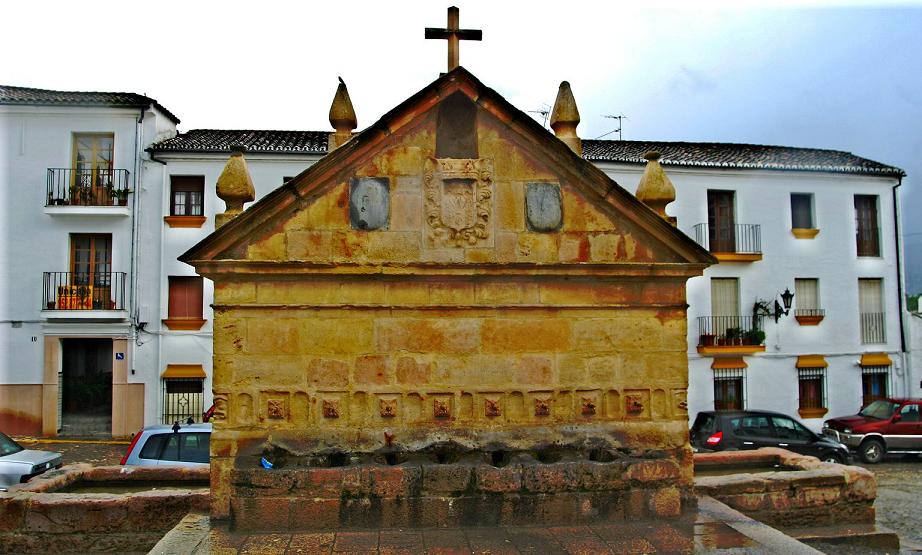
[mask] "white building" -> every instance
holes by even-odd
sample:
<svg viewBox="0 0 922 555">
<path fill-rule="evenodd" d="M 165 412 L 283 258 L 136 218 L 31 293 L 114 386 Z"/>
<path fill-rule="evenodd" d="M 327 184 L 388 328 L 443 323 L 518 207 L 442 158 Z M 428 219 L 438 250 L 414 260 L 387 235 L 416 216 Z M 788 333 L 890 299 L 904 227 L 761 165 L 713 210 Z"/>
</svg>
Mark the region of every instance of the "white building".
<svg viewBox="0 0 922 555">
<path fill-rule="evenodd" d="M 105 93 L 65 93 L 0 86 L 0 188 L 4 236 L 0 240 L 0 430 L 36 434 L 106 432 L 128 435 L 142 425 L 195 416 L 210 405 L 212 324 L 210 284 L 175 258 L 214 229 L 214 215 L 225 208 L 215 195 L 215 184 L 233 145 L 243 145 L 258 199 L 321 158 L 327 151 L 328 132 L 194 130 L 174 136 L 177 119 L 151 99 L 137 95 Z M 873 395 L 920 395 L 905 356 L 900 263 L 894 190 L 903 172 L 844 152 L 753 145 L 586 140 L 583 154 L 631 192 L 635 190 L 644 168 L 643 153 L 657 149 L 678 193 L 668 210 L 680 229 L 716 253 L 721 262 L 688 283 L 690 384 L 689 413 L 719 406 L 773 409 L 797 415 L 817 430 L 824 416 L 851 413 Z M 789 316 L 753 318 L 753 304 L 763 299 L 768 310 L 786 289 L 795 293 Z M 131 190 L 126 207 L 118 206 L 121 184 Z M 83 369 L 96 364 L 98 380 L 87 380 Z M 73 405 L 76 399 L 93 400 L 90 407 Z M 74 188 L 89 179 L 89 192 Z"/>
<path fill-rule="evenodd" d="M 53 435 L 60 431 L 130 435 L 146 420 L 143 407 L 156 402 L 132 358 L 140 257 L 146 256 L 135 239 L 147 197 L 136 194 L 146 145 L 174 134 L 179 120 L 152 99 L 131 93 L 65 93 L 15 87 L 0 87 L 0 231 L 0 405 L 0 428 L 6 432 Z"/>
</svg>

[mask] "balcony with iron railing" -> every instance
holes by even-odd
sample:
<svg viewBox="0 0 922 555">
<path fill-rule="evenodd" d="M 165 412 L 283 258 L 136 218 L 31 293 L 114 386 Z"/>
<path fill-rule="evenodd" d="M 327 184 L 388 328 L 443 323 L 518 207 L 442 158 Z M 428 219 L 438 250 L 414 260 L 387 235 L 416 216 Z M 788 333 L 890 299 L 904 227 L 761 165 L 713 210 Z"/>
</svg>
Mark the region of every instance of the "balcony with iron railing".
<svg viewBox="0 0 922 555">
<path fill-rule="evenodd" d="M 886 342 L 885 325 L 885 313 L 881 312 L 864 312 L 860 313 L 861 333 L 861 340 L 862 344 L 881 344 Z"/>
<path fill-rule="evenodd" d="M 88 319 L 123 319 L 127 317 L 126 291 L 127 273 L 121 272 L 43 272 L 42 313 L 47 318 L 58 319 L 65 318 Z"/>
<path fill-rule="evenodd" d="M 46 211 L 50 213 L 86 213 L 85 209 L 92 208 L 94 213 L 128 214 L 127 203 L 130 190 L 130 172 L 125 169 L 91 169 L 69 168 L 49 168 L 47 172 L 46 187 Z M 84 209 L 75 212 L 75 206 Z M 106 208 L 102 212 L 99 208 Z"/>
<path fill-rule="evenodd" d="M 796 321 L 802 326 L 814 326 L 819 324 L 824 319 L 825 313 L 824 309 L 813 308 L 807 309 L 804 308 L 800 309 L 795 309 L 794 314 Z"/>
<path fill-rule="evenodd" d="M 762 260 L 761 237 L 760 224 L 720 224 L 713 226 L 707 223 L 702 223 L 694 226 L 694 233 L 696 242 L 713 254 L 719 261 L 740 262 L 747 262 Z"/>
<path fill-rule="evenodd" d="M 764 343 L 765 337 L 760 316 L 706 316 L 697 318 L 699 337 L 697 351 L 702 354 L 734 354 L 738 355 L 751 354 L 765 350 Z"/>
</svg>

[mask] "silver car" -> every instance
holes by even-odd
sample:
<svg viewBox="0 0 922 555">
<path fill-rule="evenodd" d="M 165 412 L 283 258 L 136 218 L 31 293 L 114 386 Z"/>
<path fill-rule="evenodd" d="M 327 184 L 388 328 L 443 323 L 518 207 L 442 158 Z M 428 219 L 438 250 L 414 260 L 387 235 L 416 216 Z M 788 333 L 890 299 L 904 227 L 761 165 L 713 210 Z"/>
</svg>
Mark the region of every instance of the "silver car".
<svg viewBox="0 0 922 555">
<path fill-rule="evenodd" d="M 53 468 L 59 468 L 62 464 L 62 457 L 60 453 L 36 450 L 27 450 L 0 431 L 0 491 L 5 491 L 11 486 L 26 482 L 33 477 L 43 473 Z"/>
<path fill-rule="evenodd" d="M 209 448 L 212 423 L 201 424 L 175 425 L 157 425 L 144 428 L 135 436 L 121 461 L 121 465 L 209 467 Z"/>
</svg>

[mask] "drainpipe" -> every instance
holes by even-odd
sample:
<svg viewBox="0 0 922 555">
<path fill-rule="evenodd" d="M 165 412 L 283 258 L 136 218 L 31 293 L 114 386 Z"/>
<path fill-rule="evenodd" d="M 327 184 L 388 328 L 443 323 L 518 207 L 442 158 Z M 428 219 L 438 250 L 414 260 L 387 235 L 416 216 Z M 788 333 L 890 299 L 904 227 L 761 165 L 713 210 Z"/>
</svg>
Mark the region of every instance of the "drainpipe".
<svg viewBox="0 0 922 555">
<path fill-rule="evenodd" d="M 893 215 L 894 217 L 894 232 L 896 252 L 897 270 L 898 303 L 899 311 L 900 339 L 901 356 L 903 369 L 905 393 L 908 397 L 911 390 L 911 382 L 912 378 L 911 369 L 907 363 L 908 359 L 906 344 L 904 315 L 905 307 L 903 277 L 903 268 L 901 260 L 901 252 L 902 248 L 900 235 L 898 194 L 897 189 L 902 185 L 902 175 L 898 177 L 898 182 L 892 188 Z"/>
<path fill-rule="evenodd" d="M 139 109 L 139 117 L 136 124 L 135 154 L 134 158 L 135 168 L 135 196 L 132 205 L 132 222 L 130 252 L 130 290 L 129 297 L 131 305 L 129 319 L 131 325 L 129 338 L 130 360 L 130 376 L 135 375 L 136 371 L 135 349 L 130 345 L 134 342 L 137 332 L 137 257 L 138 253 L 137 244 L 139 232 L 141 175 L 142 167 L 140 156 L 142 142 L 143 122 L 145 115 L 145 107 Z"/>
</svg>

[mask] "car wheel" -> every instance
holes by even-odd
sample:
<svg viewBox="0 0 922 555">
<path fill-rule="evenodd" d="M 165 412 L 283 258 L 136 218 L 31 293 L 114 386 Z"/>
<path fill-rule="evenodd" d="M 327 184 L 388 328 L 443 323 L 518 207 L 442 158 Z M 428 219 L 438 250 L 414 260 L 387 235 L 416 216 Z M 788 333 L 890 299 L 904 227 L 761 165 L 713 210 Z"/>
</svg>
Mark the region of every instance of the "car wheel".
<svg viewBox="0 0 922 555">
<path fill-rule="evenodd" d="M 821 457 L 822 462 L 844 464 L 844 458 L 840 455 L 836 453 L 832 452 L 826 454 Z"/>
<path fill-rule="evenodd" d="M 870 439 L 861 444 L 859 451 L 859 455 L 864 462 L 870 464 L 876 464 L 882 460 L 886 450 L 884 445 L 880 440 Z"/>
</svg>

